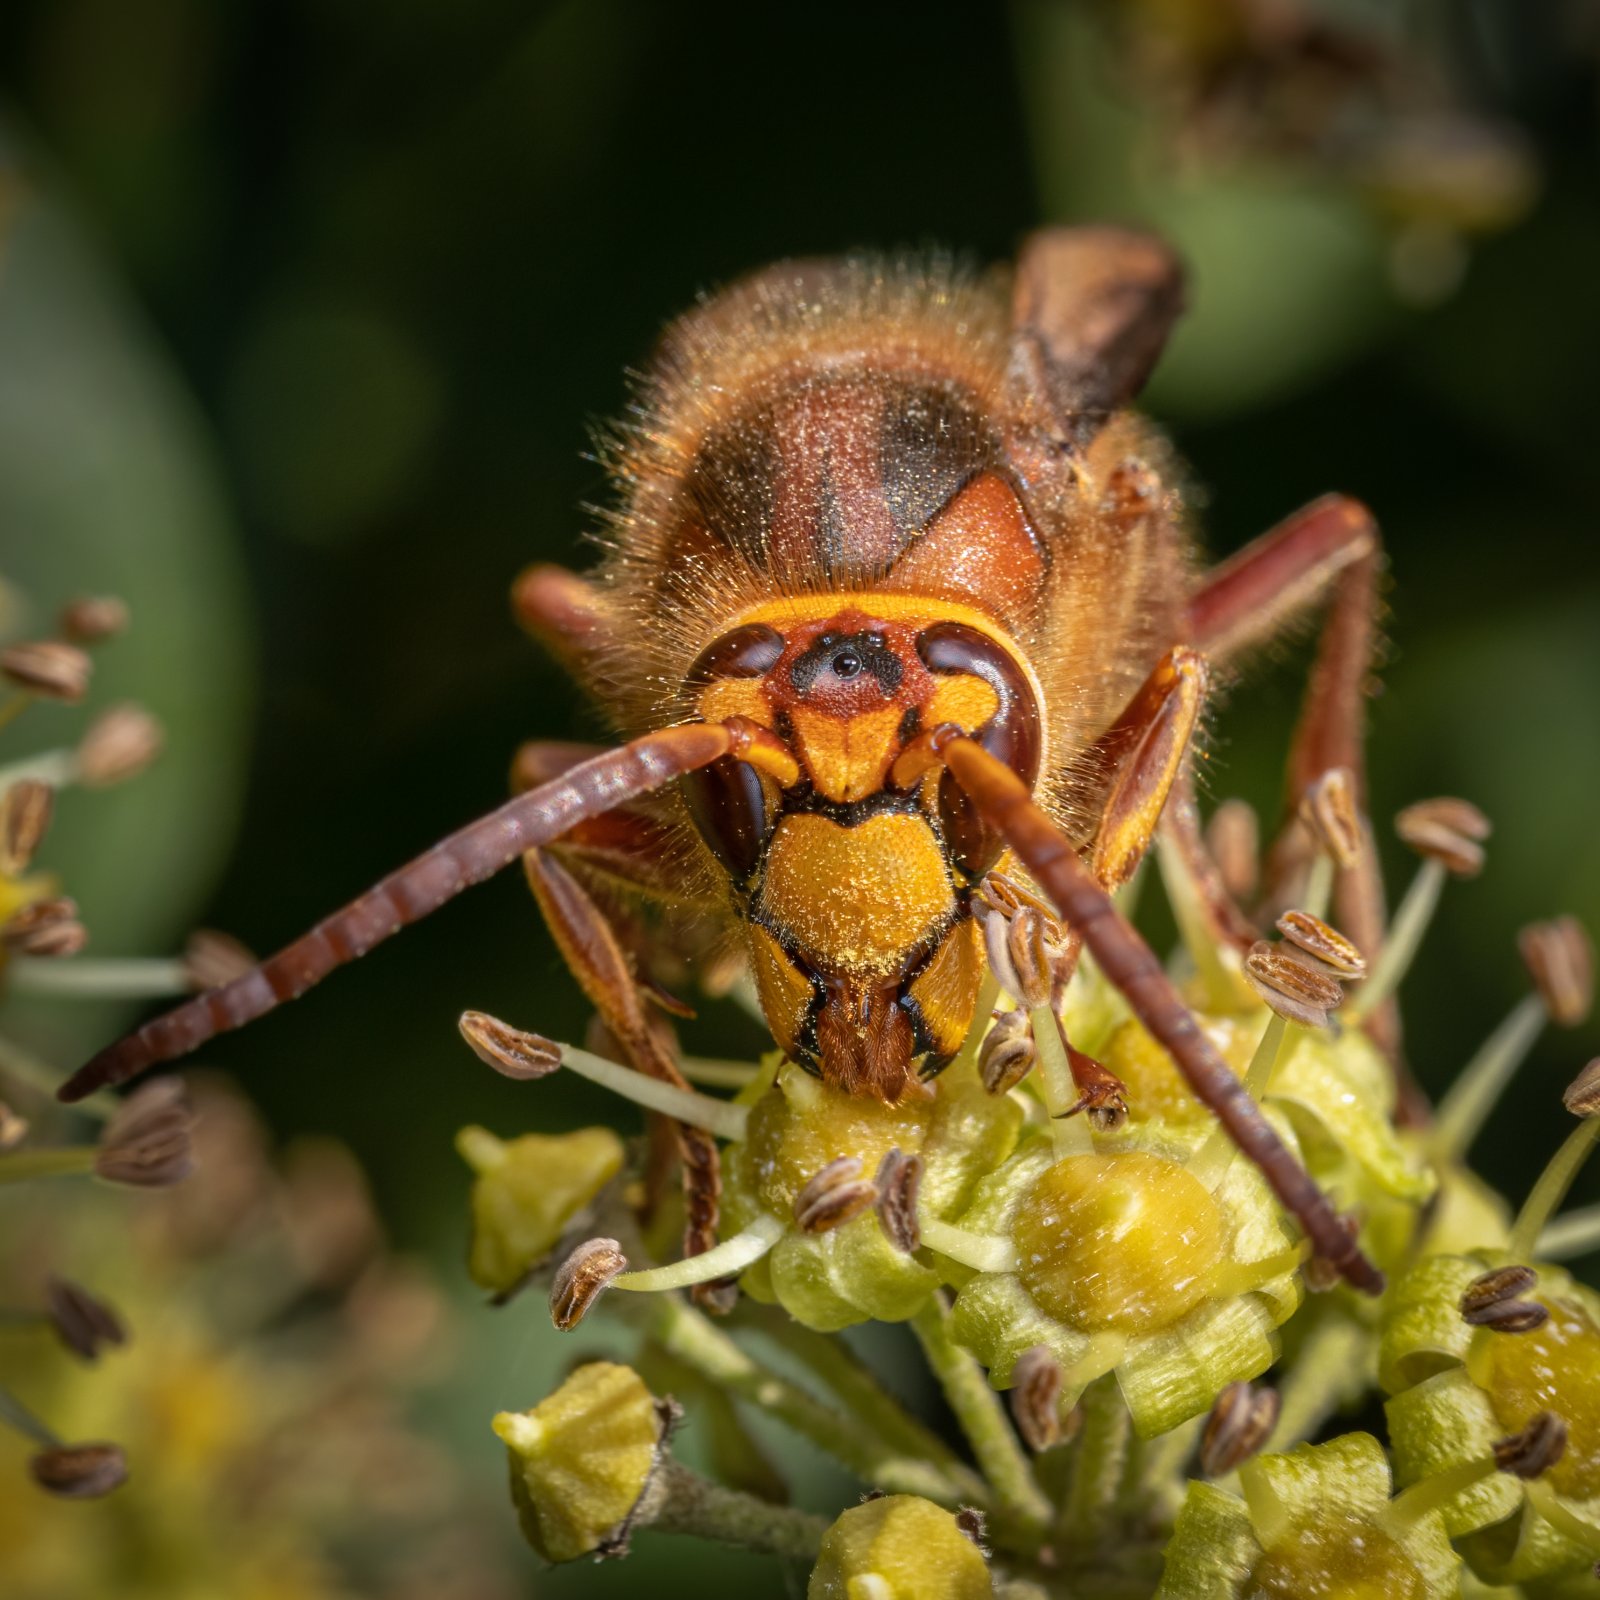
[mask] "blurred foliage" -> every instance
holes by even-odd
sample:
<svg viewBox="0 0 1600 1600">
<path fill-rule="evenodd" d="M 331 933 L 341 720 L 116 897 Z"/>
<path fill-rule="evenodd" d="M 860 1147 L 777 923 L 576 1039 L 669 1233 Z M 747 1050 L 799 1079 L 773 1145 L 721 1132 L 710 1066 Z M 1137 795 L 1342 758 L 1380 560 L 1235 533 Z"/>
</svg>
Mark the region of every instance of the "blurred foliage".
<svg viewBox="0 0 1600 1600">
<path fill-rule="evenodd" d="M 1196 263 L 1195 311 L 1150 399 L 1192 467 L 1210 547 L 1225 553 L 1326 488 L 1357 493 L 1379 511 L 1392 551 L 1392 654 L 1374 711 L 1373 798 L 1380 818 L 1418 794 L 1457 790 L 1482 802 L 1499 824 L 1487 874 L 1458 892 L 1408 991 L 1417 1070 L 1437 1088 L 1524 987 L 1509 928 L 1563 908 L 1600 928 L 1600 840 L 1591 821 L 1600 765 L 1595 351 L 1600 337 L 1595 7 L 1582 1 L 1289 5 L 1377 44 L 1382 81 L 1357 75 L 1327 124 L 1280 126 L 1280 109 L 1309 103 L 1253 33 L 1194 34 L 1200 4 L 812 5 L 805 8 L 523 0 L 16 0 L 0 14 L 0 87 L 28 141 L 11 188 L 30 197 L 0 291 L 0 541 L 33 590 L 121 588 L 140 618 L 121 650 L 128 684 L 172 725 L 171 747 L 82 896 L 105 948 L 193 913 L 268 949 L 503 792 L 506 759 L 521 738 L 595 736 L 580 696 L 515 634 L 502 597 L 511 574 L 534 557 L 581 561 L 582 503 L 602 492 L 584 426 L 621 406 L 623 370 L 697 290 L 784 253 L 939 240 L 996 259 L 1039 220 L 1129 216 L 1173 232 Z M 511 874 L 282 1015 L 207 1052 L 241 1074 L 281 1128 L 333 1130 L 359 1149 L 402 1241 L 459 1257 L 466 1182 L 448 1131 L 471 1120 L 506 1134 L 527 1124 L 527 1091 L 474 1070 L 450 1024 L 470 1004 L 577 1037 L 585 1015 Z M 1451 211 L 1440 258 L 1437 190 L 1372 176 L 1392 118 L 1425 110 L 1521 154 L 1507 203 Z M 478 1319 L 470 1394 L 439 1409 L 487 1475 L 500 1467 L 478 1418 L 539 1395 L 565 1355 L 524 1312 Z M 1304 650 L 1285 647 L 1218 718 L 1214 793 L 1243 793 L 1270 812 Z M 1547 1038 L 1482 1158 L 1487 1176 L 1518 1192 L 1561 1122 L 1553 1091 L 1598 1043 L 1593 1031 Z M 715 1054 L 758 1048 L 754 1027 L 730 1012 L 691 1026 L 690 1045 Z M 566 1082 L 540 1089 L 544 1127 L 596 1119 L 599 1093 Z M 245 741 L 255 762 L 231 864 L 209 891 Z M 259 646 L 260 700 L 241 694 L 240 560 Z M 540 1593 L 627 1593 L 637 1569 L 540 1580 Z M 93 241 L 92 254 L 41 201 L 55 173 Z M 1417 222 L 1430 224 L 1420 279 L 1395 248 Z M 148 347 L 152 322 L 191 403 Z"/>
</svg>

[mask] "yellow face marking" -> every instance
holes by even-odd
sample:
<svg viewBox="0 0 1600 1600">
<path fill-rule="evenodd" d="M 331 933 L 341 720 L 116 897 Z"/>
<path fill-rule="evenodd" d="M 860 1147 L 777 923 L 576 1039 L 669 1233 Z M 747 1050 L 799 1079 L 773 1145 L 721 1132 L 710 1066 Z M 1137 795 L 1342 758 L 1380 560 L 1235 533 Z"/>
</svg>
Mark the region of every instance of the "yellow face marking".
<svg viewBox="0 0 1600 1600">
<path fill-rule="evenodd" d="M 705 687 L 699 697 L 697 709 L 707 722 L 724 722 L 735 716 L 745 717 L 763 727 L 770 727 L 772 719 L 769 702 L 761 680 L 747 677 L 716 679 Z"/>
<path fill-rule="evenodd" d="M 953 723 L 967 732 L 973 732 L 991 719 L 999 709 L 999 696 L 990 684 L 977 676 L 957 674 L 940 678 L 922 720 L 925 727 L 936 727 L 944 723 Z"/>
<path fill-rule="evenodd" d="M 918 1007 L 936 1055 L 952 1055 L 958 1051 L 971 1027 L 982 971 L 979 930 L 976 921 L 968 918 L 951 929 L 925 968 L 909 987 L 909 995 Z"/>
<path fill-rule="evenodd" d="M 896 735 L 904 713 L 902 707 L 892 703 L 877 710 L 844 719 L 797 706 L 791 713 L 799 751 L 817 790 L 830 800 L 841 802 L 858 800 L 881 789 L 900 744 Z"/>
<path fill-rule="evenodd" d="M 955 899 L 939 843 L 925 819 L 912 813 L 877 815 L 850 829 L 816 813 L 787 816 L 778 823 L 769 848 L 761 894 L 762 908 L 827 970 L 891 974 L 955 907 Z"/>
<path fill-rule="evenodd" d="M 899 621 L 916 628 L 942 622 L 958 622 L 974 628 L 999 644 L 1017 665 L 1039 708 L 1042 728 L 1048 728 L 1048 712 L 1041 685 L 1029 659 L 1013 638 L 986 612 L 954 601 L 934 600 L 912 594 L 870 591 L 850 594 L 820 593 L 792 596 L 761 603 L 728 620 L 727 631 L 752 623 L 764 622 L 782 633 L 797 625 L 838 614 L 845 608 L 887 621 Z M 1040 772 L 1050 770 L 1050 751 L 1041 748 Z"/>
<path fill-rule="evenodd" d="M 799 971 L 777 940 L 763 927 L 751 923 L 748 927 L 752 972 L 760 1005 L 778 1045 L 790 1058 L 796 1054 L 796 1041 L 812 996 L 811 984 L 805 974 Z"/>
</svg>

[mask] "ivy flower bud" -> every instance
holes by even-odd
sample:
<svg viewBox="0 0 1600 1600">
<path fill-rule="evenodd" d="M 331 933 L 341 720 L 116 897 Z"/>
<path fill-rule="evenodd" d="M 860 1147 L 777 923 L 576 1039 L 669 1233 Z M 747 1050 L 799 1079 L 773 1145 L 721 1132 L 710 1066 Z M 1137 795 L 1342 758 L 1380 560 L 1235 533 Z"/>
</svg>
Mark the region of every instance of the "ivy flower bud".
<svg viewBox="0 0 1600 1600">
<path fill-rule="evenodd" d="M 160 755 L 166 737 L 161 724 L 150 712 L 131 702 L 108 707 L 91 724 L 78 744 L 77 763 L 82 782 L 89 787 L 109 787 L 130 779 L 147 768 Z"/>
<path fill-rule="evenodd" d="M 457 1134 L 455 1147 L 476 1175 L 471 1197 L 472 1233 L 468 1264 L 473 1281 L 499 1296 L 511 1292 L 554 1250 L 561 1237 L 622 1168 L 625 1153 L 621 1139 L 608 1127 L 592 1127 L 557 1136 L 528 1135 L 503 1141 L 479 1126 L 468 1126 Z"/>
<path fill-rule="evenodd" d="M 807 1600 L 990 1600 L 996 1590 L 983 1552 L 961 1526 L 958 1516 L 914 1495 L 880 1496 L 845 1511 L 828 1529 L 806 1591 Z"/>
<path fill-rule="evenodd" d="M 1440 1507 L 1446 1527 L 1474 1571 L 1489 1584 L 1526 1584 L 1551 1580 L 1589 1567 L 1600 1554 L 1600 1296 L 1549 1264 L 1532 1269 L 1484 1254 L 1425 1257 L 1394 1285 L 1380 1328 L 1379 1377 L 1391 1396 L 1386 1405 L 1396 1476 L 1401 1483 L 1414 1484 L 1469 1470 L 1471 1464 L 1495 1456 L 1501 1470 L 1473 1481 Z M 1547 1412 L 1560 1419 L 1565 1446 L 1554 1449 L 1554 1424 L 1538 1421 Z"/>
<path fill-rule="evenodd" d="M 148 1083 L 124 1098 L 108 1124 L 95 1155 L 94 1172 L 105 1181 L 135 1187 L 166 1187 L 185 1180 L 193 1170 L 192 1134 L 194 1119 L 182 1081 L 174 1077 Z"/>
<path fill-rule="evenodd" d="M 1365 975 L 1367 964 L 1365 958 L 1353 943 L 1322 919 L 1302 910 L 1289 910 L 1278 918 L 1276 926 L 1287 942 L 1337 979 L 1348 980 L 1358 979 Z"/>
<path fill-rule="evenodd" d="M 1240 1469 L 1243 1499 L 1205 1482 L 1191 1482 L 1166 1552 L 1162 1579 L 1154 1600 L 1303 1600 L 1316 1595 L 1337 1595 L 1347 1600 L 1452 1600 L 1460 1594 L 1460 1563 L 1449 1544 L 1437 1511 L 1411 1509 L 1403 1498 L 1391 1501 L 1389 1467 L 1377 1440 L 1361 1433 L 1247 1461 Z"/>
<path fill-rule="evenodd" d="M 654 1396 L 631 1368 L 604 1361 L 581 1366 L 556 1390 L 528 1413 L 500 1412 L 491 1424 L 508 1449 L 512 1495 L 525 1539 L 545 1559 L 556 1564 L 590 1555 L 600 1558 L 625 1554 L 630 1533 L 657 1469 L 675 1417 L 675 1406 Z"/>
<path fill-rule="evenodd" d="M 947 1218 L 970 1197 L 974 1183 L 1010 1155 L 1024 1116 L 1012 1099 L 987 1093 L 968 1055 L 938 1076 L 927 1095 L 907 1097 L 894 1106 L 831 1088 L 792 1063 L 782 1064 L 769 1087 L 751 1103 L 745 1137 L 724 1149 L 723 1239 L 753 1228 L 769 1227 L 780 1235 L 767 1254 L 744 1269 L 740 1286 L 757 1301 L 780 1303 L 795 1319 L 818 1331 L 831 1331 L 870 1319 L 897 1321 L 913 1316 L 939 1284 L 939 1275 L 910 1251 L 924 1220 Z M 898 1186 L 912 1182 L 906 1162 L 920 1161 L 910 1199 Z"/>
<path fill-rule="evenodd" d="M 952 1332 L 986 1365 L 997 1388 L 1013 1385 L 1023 1353 L 1042 1344 L 1061 1366 L 1061 1406 L 1071 1407 L 1092 1379 L 1113 1370 L 1140 1437 L 1150 1437 L 1207 1411 L 1228 1382 L 1258 1375 L 1276 1359 L 1274 1331 L 1299 1305 L 1301 1248 L 1290 1239 L 1265 1181 L 1249 1162 L 1232 1161 L 1205 1181 L 1188 1167 L 1183 1147 L 1134 1129 L 1116 1148 L 1058 1158 L 1047 1139 L 1032 1139 L 1008 1164 L 978 1186 L 974 1203 L 950 1232 L 924 1232 L 930 1246 L 976 1269 L 954 1301 Z"/>
<path fill-rule="evenodd" d="M 47 1281 L 46 1294 L 49 1320 L 61 1342 L 85 1361 L 96 1361 L 103 1348 L 121 1346 L 128 1340 L 125 1325 L 112 1307 L 79 1285 L 53 1275 Z"/>
</svg>

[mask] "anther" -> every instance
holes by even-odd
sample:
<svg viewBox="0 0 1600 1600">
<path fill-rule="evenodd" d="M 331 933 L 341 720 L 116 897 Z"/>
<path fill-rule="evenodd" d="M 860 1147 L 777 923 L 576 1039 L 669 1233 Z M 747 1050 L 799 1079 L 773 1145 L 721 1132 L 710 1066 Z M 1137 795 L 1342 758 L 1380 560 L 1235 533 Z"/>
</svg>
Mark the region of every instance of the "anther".
<svg viewBox="0 0 1600 1600">
<path fill-rule="evenodd" d="M 992 973 L 1003 990 L 1014 997 L 1025 1010 L 1033 1010 L 1050 1002 L 1058 943 L 1059 925 L 1031 906 L 1021 906 L 1010 917 L 990 908 L 984 918 L 985 945 Z"/>
<path fill-rule="evenodd" d="M 1526 1480 L 1538 1478 L 1556 1464 L 1565 1453 L 1568 1436 L 1567 1424 L 1554 1412 L 1540 1412 L 1520 1432 L 1496 1441 L 1493 1448 L 1496 1469 Z"/>
<path fill-rule="evenodd" d="M 81 781 L 88 787 L 108 787 L 127 780 L 141 772 L 157 758 L 164 744 L 164 732 L 159 721 L 142 707 L 130 702 L 110 707 L 89 726 L 78 745 L 77 766 Z"/>
<path fill-rule="evenodd" d="M 1329 769 L 1306 788 L 1299 807 L 1300 817 L 1320 847 L 1343 869 L 1350 869 L 1359 860 L 1364 840 L 1362 824 L 1356 801 L 1354 777 L 1348 768 Z"/>
<path fill-rule="evenodd" d="M 1550 1018 L 1557 1026 L 1569 1028 L 1581 1025 L 1589 1016 L 1594 994 L 1594 950 L 1588 934 L 1578 919 L 1568 915 L 1526 926 L 1518 934 L 1518 948 Z"/>
<path fill-rule="evenodd" d="M 920 1248 L 921 1236 L 917 1208 L 924 1163 L 920 1155 L 908 1155 L 896 1148 L 887 1152 L 879 1166 L 875 1179 L 877 1194 L 876 1208 L 879 1222 L 887 1239 L 896 1249 L 909 1254 Z"/>
<path fill-rule="evenodd" d="M 225 933 L 209 929 L 196 929 L 185 943 L 182 962 L 187 981 L 194 990 L 201 992 L 220 987 L 252 970 L 257 963 L 257 958 L 242 942 Z"/>
<path fill-rule="evenodd" d="M 1244 975 L 1257 994 L 1275 1014 L 1309 1027 L 1322 1028 L 1328 1025 L 1328 1013 L 1343 1001 L 1343 992 L 1336 979 L 1311 967 L 1267 941 L 1258 941 L 1247 954 L 1244 961 Z"/>
<path fill-rule="evenodd" d="M 1441 797 L 1414 803 L 1397 814 L 1394 825 L 1398 837 L 1412 850 L 1430 860 L 1437 861 L 1456 877 L 1472 877 L 1481 872 L 1486 857 L 1482 845 L 1492 831 L 1489 819 L 1470 802 L 1455 797 Z"/>
<path fill-rule="evenodd" d="M 57 958 L 77 955 L 87 944 L 87 931 L 78 919 L 76 902 L 69 897 L 58 897 L 32 903 L 15 912 L 0 928 L 0 940 L 11 952 L 36 958 Z"/>
<path fill-rule="evenodd" d="M 30 1459 L 30 1471 L 36 1484 L 47 1493 L 66 1499 L 100 1498 L 118 1488 L 127 1478 L 126 1462 L 122 1449 L 111 1443 L 86 1443 L 73 1445 L 64 1444 L 38 1452 Z"/>
<path fill-rule="evenodd" d="M 188 1177 L 193 1168 L 191 1136 L 194 1120 L 181 1080 L 166 1077 L 145 1086 L 123 1099 L 103 1134 L 94 1161 L 94 1172 L 106 1181 L 144 1188 L 171 1186 Z"/>
<path fill-rule="evenodd" d="M 468 1010 L 461 1015 L 458 1025 L 462 1037 L 481 1060 L 506 1077 L 519 1081 L 543 1078 L 557 1070 L 561 1064 L 561 1052 L 553 1042 L 539 1035 L 519 1030 L 489 1014 Z"/>
<path fill-rule="evenodd" d="M 579 1245 L 567 1256 L 555 1273 L 550 1293 L 550 1310 L 554 1326 L 560 1331 L 568 1331 L 577 1325 L 612 1281 L 626 1269 L 627 1262 L 618 1241 L 608 1238 L 596 1238 Z"/>
<path fill-rule="evenodd" d="M 128 627 L 129 611 L 125 601 L 113 596 L 87 596 L 74 599 L 61 609 L 58 620 L 61 631 L 65 638 L 75 644 L 91 646 L 122 633 Z"/>
<path fill-rule="evenodd" d="M 873 1206 L 878 1198 L 878 1187 L 870 1180 L 861 1177 L 862 1164 L 858 1157 L 844 1156 L 829 1162 L 804 1185 L 795 1200 L 794 1213 L 796 1224 L 804 1232 L 818 1234 L 837 1228 Z"/>
<path fill-rule="evenodd" d="M 963 1506 L 955 1513 L 955 1523 L 958 1531 L 971 1542 L 987 1560 L 991 1553 L 987 1533 L 987 1525 L 984 1513 L 976 1507 Z"/>
<path fill-rule="evenodd" d="M 1567 1110 L 1576 1116 L 1586 1119 L 1600 1117 L 1600 1056 L 1588 1063 L 1563 1093 L 1563 1102 Z"/>
<path fill-rule="evenodd" d="M 87 654 L 75 645 L 53 640 L 17 642 L 0 652 L 0 673 L 15 686 L 40 697 L 70 703 L 80 702 L 86 694 L 93 666 Z"/>
<path fill-rule="evenodd" d="M 1003 1095 L 1019 1084 L 1034 1066 L 1036 1052 L 1030 1019 L 1026 1011 L 1018 1009 L 1002 1014 L 980 1043 L 977 1063 L 980 1080 L 991 1095 Z"/>
<path fill-rule="evenodd" d="M 30 864 L 47 830 L 53 813 L 54 791 L 49 784 L 37 779 L 23 778 L 11 784 L 0 796 L 0 873 L 13 876 L 22 873 Z"/>
<path fill-rule="evenodd" d="M 1353 980 L 1364 976 L 1368 967 L 1365 958 L 1353 943 L 1322 919 L 1302 910 L 1289 910 L 1279 917 L 1276 926 L 1287 942 L 1306 954 L 1336 979 Z"/>
<path fill-rule="evenodd" d="M 1221 877 L 1224 888 L 1232 899 L 1241 903 L 1249 901 L 1255 893 L 1259 882 L 1259 822 L 1255 811 L 1249 803 L 1240 799 L 1229 799 L 1218 806 L 1206 829 L 1206 845 Z"/>
<path fill-rule="evenodd" d="M 1280 1395 L 1271 1387 L 1254 1388 L 1249 1382 L 1236 1381 L 1224 1388 L 1214 1403 L 1205 1423 L 1199 1449 L 1199 1464 L 1204 1477 L 1215 1479 L 1234 1471 L 1264 1446 L 1277 1422 L 1280 1410 Z"/>
<path fill-rule="evenodd" d="M 1485 1272 L 1473 1280 L 1461 1297 L 1460 1308 L 1463 1319 L 1468 1325 L 1485 1327 L 1496 1332 L 1512 1334 L 1530 1332 L 1542 1326 L 1549 1318 L 1548 1308 L 1538 1303 L 1520 1298 L 1537 1283 L 1537 1274 L 1532 1268 L 1522 1265 L 1508 1265 Z"/>
<path fill-rule="evenodd" d="M 0 1153 L 14 1149 L 26 1139 L 30 1130 L 30 1122 L 4 1102 L 0 1102 Z"/>
<path fill-rule="evenodd" d="M 1011 1388 L 1008 1394 L 1009 1408 L 1019 1433 L 1031 1451 L 1041 1453 L 1061 1443 L 1063 1434 L 1059 1405 L 1063 1384 L 1063 1373 L 1060 1363 L 1047 1346 L 1039 1344 L 1024 1351 L 1013 1367 Z"/>
<path fill-rule="evenodd" d="M 86 1361 L 95 1361 L 103 1348 L 123 1345 L 127 1338 L 125 1326 L 114 1309 L 81 1286 L 53 1275 L 46 1284 L 47 1316 L 57 1335 L 65 1346 Z"/>
</svg>

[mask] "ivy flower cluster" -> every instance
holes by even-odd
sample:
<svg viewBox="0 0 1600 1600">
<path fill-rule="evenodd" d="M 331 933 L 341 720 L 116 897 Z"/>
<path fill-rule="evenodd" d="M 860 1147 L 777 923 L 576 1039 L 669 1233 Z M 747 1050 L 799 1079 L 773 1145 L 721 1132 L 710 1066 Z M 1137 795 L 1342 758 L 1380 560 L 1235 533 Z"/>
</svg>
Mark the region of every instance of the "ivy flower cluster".
<svg viewBox="0 0 1600 1600">
<path fill-rule="evenodd" d="M 1154 1041 L 1024 881 L 994 873 L 980 892 L 990 977 L 972 1036 L 928 1093 L 890 1106 L 837 1092 L 776 1054 L 750 1066 L 682 1059 L 686 1089 L 472 1011 L 460 1023 L 467 1043 L 501 1073 L 530 1082 L 565 1068 L 723 1142 L 720 1242 L 675 1260 L 673 1210 L 643 1178 L 642 1156 L 607 1128 L 503 1138 L 470 1127 L 458 1143 L 473 1171 L 471 1271 L 502 1306 L 542 1287 L 557 1329 L 578 1331 L 590 1314 L 643 1340 L 636 1366 L 591 1360 L 536 1405 L 496 1415 L 522 1531 L 544 1560 L 622 1559 L 645 1532 L 696 1535 L 768 1552 L 810 1573 L 807 1595 L 858 1600 L 1085 1595 L 1192 1600 L 1327 1596 L 1428 1600 L 1483 1591 L 1552 1598 L 1589 1592 L 1600 1551 L 1600 1297 L 1558 1264 L 1600 1245 L 1595 1209 L 1556 1214 L 1600 1128 L 1600 1062 L 1578 1071 L 1564 1098 L 1577 1125 L 1516 1213 L 1467 1166 L 1470 1147 L 1542 1028 L 1586 1019 L 1592 982 L 1589 938 L 1570 917 L 1529 926 L 1518 941 L 1532 989 L 1428 1115 L 1397 1062 L 1387 1018 L 1447 882 L 1485 866 L 1489 821 L 1460 799 L 1420 802 L 1395 821 L 1420 864 L 1371 960 L 1327 920 L 1339 874 L 1371 846 L 1348 773 L 1331 771 L 1313 788 L 1297 822 L 1299 875 L 1259 890 L 1253 819 L 1238 801 L 1219 806 L 1203 838 L 1191 811 L 1166 827 L 1155 857 L 1182 938 L 1169 963 L 1203 1030 L 1388 1275 L 1377 1298 L 1343 1288 Z M 859 1479 L 865 1499 L 832 1517 L 790 1505 L 781 1482 L 718 1481 L 675 1458 L 676 1430 L 711 1403 L 720 1429 L 761 1413 L 825 1451 Z M 868 1321 L 905 1325 L 961 1432 L 958 1443 L 929 1427 L 840 1335 Z M 683 1399 L 646 1380 L 664 1352 Z M 1363 1406 L 1374 1431 L 1339 1433 L 1340 1416 Z"/>
</svg>

